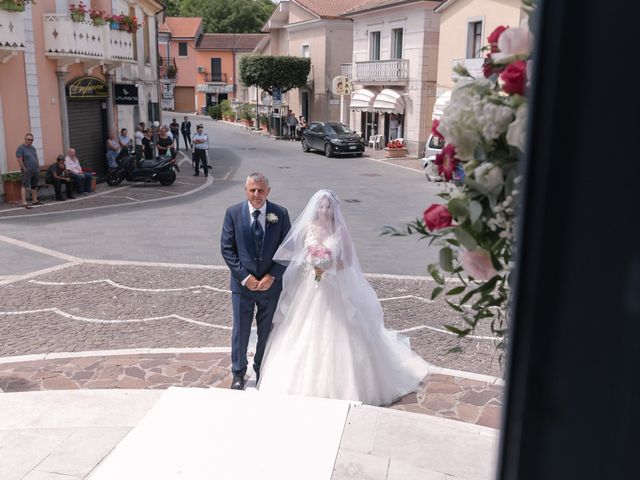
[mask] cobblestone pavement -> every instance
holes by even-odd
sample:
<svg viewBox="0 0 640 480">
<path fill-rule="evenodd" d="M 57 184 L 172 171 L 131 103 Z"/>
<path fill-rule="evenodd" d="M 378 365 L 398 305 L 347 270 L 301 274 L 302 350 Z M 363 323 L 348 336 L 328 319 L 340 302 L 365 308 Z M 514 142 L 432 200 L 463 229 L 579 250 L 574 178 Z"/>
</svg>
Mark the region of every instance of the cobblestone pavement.
<svg viewBox="0 0 640 480">
<path fill-rule="evenodd" d="M 117 388 L 124 389 L 165 389 L 171 386 L 203 388 L 213 387 L 228 388 L 231 383 L 230 367 L 231 361 L 228 353 L 174 353 L 153 354 L 104 356 L 64 358 L 0 364 L 0 388 L 6 392 L 18 392 L 44 390 L 99 389 Z M 405 396 L 389 408 L 438 416 L 495 428 L 499 428 L 502 399 L 502 388 L 485 382 L 441 374 L 427 375 L 420 392 Z"/>
</svg>

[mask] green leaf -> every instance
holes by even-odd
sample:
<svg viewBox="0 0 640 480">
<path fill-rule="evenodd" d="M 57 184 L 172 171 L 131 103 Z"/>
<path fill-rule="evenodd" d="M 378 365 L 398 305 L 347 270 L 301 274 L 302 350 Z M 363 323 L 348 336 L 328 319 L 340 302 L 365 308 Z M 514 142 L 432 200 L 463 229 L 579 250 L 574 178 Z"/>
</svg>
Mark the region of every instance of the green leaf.
<svg viewBox="0 0 640 480">
<path fill-rule="evenodd" d="M 460 227 L 460 228 L 455 229 L 454 233 L 456 238 L 465 249 L 469 251 L 474 251 L 477 247 L 477 242 L 469 232 L 464 229 L 465 228 Z"/>
<path fill-rule="evenodd" d="M 453 254 L 452 250 L 448 247 L 442 247 L 439 252 L 439 264 L 443 271 L 450 272 L 453 270 L 453 264 L 452 257 L 453 259 Z"/>
<path fill-rule="evenodd" d="M 450 349 L 446 352 L 447 354 L 456 353 L 462 353 L 463 350 L 462 349 L 460 346 L 457 346 Z"/>
<path fill-rule="evenodd" d="M 444 327 L 449 331 L 461 337 L 463 337 L 467 335 L 467 334 L 471 332 L 471 329 L 465 329 L 463 330 L 453 326 L 449 325 L 445 325 Z"/>
<path fill-rule="evenodd" d="M 455 217 L 458 222 L 461 223 L 469 216 L 469 211 L 465 201 L 459 198 L 455 198 L 448 201 L 447 208 L 454 218 Z"/>
<path fill-rule="evenodd" d="M 445 241 L 450 244 L 459 248 L 460 244 L 457 240 L 453 239 L 446 239 Z"/>
<path fill-rule="evenodd" d="M 436 282 L 437 283 L 443 286 L 445 282 L 436 265 L 437 264 L 430 264 L 428 267 L 428 271 Z"/>
<path fill-rule="evenodd" d="M 442 287 L 435 287 L 432 291 L 431 296 L 431 300 L 433 300 L 439 296 L 441 292 L 445 289 Z"/>
<path fill-rule="evenodd" d="M 451 307 L 451 308 L 457 312 L 462 313 L 464 313 L 463 309 L 459 306 L 447 300 L 444 301 Z"/>
<path fill-rule="evenodd" d="M 463 286 L 458 286 L 460 287 L 455 287 L 446 292 L 446 295 L 457 295 L 461 293 L 465 290 L 465 287 Z"/>
</svg>

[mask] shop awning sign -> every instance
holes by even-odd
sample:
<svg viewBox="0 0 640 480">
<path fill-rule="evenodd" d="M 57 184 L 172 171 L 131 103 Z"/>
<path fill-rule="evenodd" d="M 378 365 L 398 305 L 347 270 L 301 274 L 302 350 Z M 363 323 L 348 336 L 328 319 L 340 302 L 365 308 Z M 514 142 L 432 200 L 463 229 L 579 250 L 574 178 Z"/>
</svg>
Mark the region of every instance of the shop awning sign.
<svg viewBox="0 0 640 480">
<path fill-rule="evenodd" d="M 109 97 L 107 85 L 104 81 L 98 78 L 89 76 L 84 76 L 82 77 L 78 77 L 69 82 L 66 87 L 67 93 L 67 97 L 70 99 L 104 99 Z"/>
<path fill-rule="evenodd" d="M 138 105 L 138 86 L 131 84 L 120 84 L 116 83 L 114 86 L 114 99 L 116 104 L 123 105 Z"/>
</svg>

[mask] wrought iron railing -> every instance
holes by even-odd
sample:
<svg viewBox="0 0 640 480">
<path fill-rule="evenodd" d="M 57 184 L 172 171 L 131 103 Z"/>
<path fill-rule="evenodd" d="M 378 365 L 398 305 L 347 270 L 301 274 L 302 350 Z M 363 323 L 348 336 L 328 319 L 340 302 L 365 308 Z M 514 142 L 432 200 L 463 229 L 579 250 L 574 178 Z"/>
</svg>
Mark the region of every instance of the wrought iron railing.
<svg viewBox="0 0 640 480">
<path fill-rule="evenodd" d="M 176 65 L 175 58 L 171 57 L 160 57 L 159 73 L 159 77 L 164 80 L 171 79 L 177 79 L 178 70 Z"/>
</svg>

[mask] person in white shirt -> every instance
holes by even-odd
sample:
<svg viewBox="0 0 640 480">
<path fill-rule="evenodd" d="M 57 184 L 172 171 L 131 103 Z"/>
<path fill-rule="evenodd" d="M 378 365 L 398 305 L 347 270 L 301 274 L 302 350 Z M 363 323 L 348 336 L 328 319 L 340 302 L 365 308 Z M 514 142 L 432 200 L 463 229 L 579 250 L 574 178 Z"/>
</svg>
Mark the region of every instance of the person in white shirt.
<svg viewBox="0 0 640 480">
<path fill-rule="evenodd" d="M 79 194 L 83 194 L 87 195 L 91 193 L 92 189 L 92 174 L 88 172 L 83 171 L 79 160 L 76 155 L 76 150 L 70 147 L 67 151 L 67 155 L 64 160 L 65 166 L 68 171 L 75 190 Z"/>
<path fill-rule="evenodd" d="M 134 137 L 135 152 L 138 159 L 142 159 L 142 140 L 144 137 L 143 129 L 141 125 L 138 125 L 135 132 Z"/>
<path fill-rule="evenodd" d="M 196 133 L 192 138 L 193 150 L 194 176 L 199 176 L 199 163 L 201 162 L 205 178 L 208 177 L 208 163 L 207 159 L 208 151 L 208 136 L 203 130 L 203 125 L 198 123 Z"/>
</svg>

